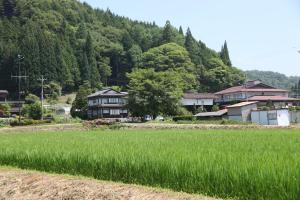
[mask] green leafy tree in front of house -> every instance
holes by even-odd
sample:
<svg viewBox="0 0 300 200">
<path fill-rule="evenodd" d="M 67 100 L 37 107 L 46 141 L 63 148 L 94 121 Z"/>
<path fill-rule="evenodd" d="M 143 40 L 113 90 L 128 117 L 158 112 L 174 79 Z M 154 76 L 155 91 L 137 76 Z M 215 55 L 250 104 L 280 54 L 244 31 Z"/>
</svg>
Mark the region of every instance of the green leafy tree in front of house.
<svg viewBox="0 0 300 200">
<path fill-rule="evenodd" d="M 75 118 L 87 119 L 88 103 L 88 98 L 87 98 L 92 92 L 91 86 L 89 82 L 85 81 L 83 85 L 80 86 L 75 99 L 72 104 L 71 113 L 72 117 Z"/>
<path fill-rule="evenodd" d="M 179 114 L 181 105 L 180 104 L 180 100 L 183 94 L 184 83 L 183 83 L 181 75 L 177 72 L 171 69 L 164 71 L 157 72 L 152 68 L 148 69 L 142 69 L 134 70 L 132 73 L 128 74 L 129 82 L 129 109 L 133 116 L 142 117 L 146 115 L 150 115 L 155 117 L 161 114 L 171 116 Z"/>
</svg>

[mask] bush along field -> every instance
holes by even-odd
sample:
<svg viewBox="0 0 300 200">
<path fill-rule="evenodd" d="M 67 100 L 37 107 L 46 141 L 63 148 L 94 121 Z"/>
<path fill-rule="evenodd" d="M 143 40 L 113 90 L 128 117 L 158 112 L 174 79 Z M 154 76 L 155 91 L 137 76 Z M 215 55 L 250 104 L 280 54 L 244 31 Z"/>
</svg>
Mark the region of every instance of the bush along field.
<svg viewBox="0 0 300 200">
<path fill-rule="evenodd" d="M 300 198 L 300 139 L 299 130 L 288 129 L 264 130 L 211 130 L 207 131 L 191 130 L 120 130 L 116 131 L 104 130 L 85 132 L 26 134 L 0 134 L 0 165 L 5 165 L 28 169 L 85 176 L 103 180 L 120 181 L 126 183 L 132 183 L 165 188 L 192 193 L 197 193 L 224 198 L 251 199 L 295 200 Z"/>
</svg>

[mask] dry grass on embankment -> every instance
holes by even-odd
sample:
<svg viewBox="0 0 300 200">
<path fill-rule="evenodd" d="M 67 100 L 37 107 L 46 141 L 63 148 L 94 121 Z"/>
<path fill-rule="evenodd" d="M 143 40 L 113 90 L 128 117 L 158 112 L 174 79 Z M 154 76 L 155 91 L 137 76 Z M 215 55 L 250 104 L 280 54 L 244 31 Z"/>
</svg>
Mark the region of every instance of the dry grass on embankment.
<svg viewBox="0 0 300 200">
<path fill-rule="evenodd" d="M 66 199 L 70 200 L 74 199 L 78 200 L 85 199 L 91 200 L 95 199 L 100 200 L 160 200 L 215 200 L 217 199 L 196 195 L 191 195 L 183 193 L 172 192 L 167 190 L 155 189 L 146 187 L 116 183 L 93 180 L 94 179 L 88 179 L 81 177 L 75 177 L 59 175 L 50 175 L 48 174 L 30 171 L 24 171 L 12 169 L 0 169 L 0 200 L 14 199 L 25 200 L 42 200 L 47 199 L 58 200 Z"/>
<path fill-rule="evenodd" d="M 191 129 L 211 130 L 238 129 L 300 129 L 300 125 L 294 125 L 286 127 L 272 126 L 247 125 L 227 125 L 205 124 L 181 124 L 169 123 L 171 124 L 165 123 L 122 123 L 116 127 L 128 129 L 160 129 L 158 130 L 167 129 L 180 129 L 184 130 Z M 72 124 L 55 124 L 45 125 L 18 127 L 0 128 L 0 133 L 25 133 L 44 132 L 51 131 L 55 132 L 60 131 L 58 132 L 69 131 L 81 131 L 91 129 L 87 127 L 80 123 Z"/>
</svg>

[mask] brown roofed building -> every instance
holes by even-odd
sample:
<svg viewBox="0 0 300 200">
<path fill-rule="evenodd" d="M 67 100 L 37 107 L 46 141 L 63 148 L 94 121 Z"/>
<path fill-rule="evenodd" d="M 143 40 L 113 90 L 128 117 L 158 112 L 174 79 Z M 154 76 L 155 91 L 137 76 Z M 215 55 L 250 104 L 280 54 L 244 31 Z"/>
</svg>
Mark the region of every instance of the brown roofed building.
<svg viewBox="0 0 300 200">
<path fill-rule="evenodd" d="M 261 96 L 276 96 L 284 98 L 288 98 L 289 92 L 289 91 L 272 87 L 263 83 L 263 82 L 259 80 L 255 80 L 253 81 L 249 81 L 244 85 L 232 87 L 221 91 L 214 94 L 218 97 L 216 101 L 220 103 L 226 103 L 242 101 L 249 101 L 250 97 Z"/>
</svg>

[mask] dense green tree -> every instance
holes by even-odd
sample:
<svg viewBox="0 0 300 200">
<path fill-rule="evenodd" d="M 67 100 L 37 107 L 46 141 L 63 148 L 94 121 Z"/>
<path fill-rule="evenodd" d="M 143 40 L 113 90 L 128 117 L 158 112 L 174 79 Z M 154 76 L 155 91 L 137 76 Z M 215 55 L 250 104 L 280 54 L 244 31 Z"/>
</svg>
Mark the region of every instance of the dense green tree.
<svg viewBox="0 0 300 200">
<path fill-rule="evenodd" d="M 79 88 L 78 93 L 77 91 L 76 97 L 72 104 L 71 113 L 72 117 L 78 117 L 82 119 L 87 119 L 88 101 L 87 97 L 91 94 L 92 91 L 91 86 L 89 82 L 85 81 Z"/>
<path fill-rule="evenodd" d="M 225 65 L 229 66 L 231 67 L 232 65 L 229 54 L 229 51 L 227 46 L 227 42 L 225 40 L 225 42 L 221 49 L 220 56 Z"/>
<path fill-rule="evenodd" d="M 183 92 L 184 85 L 180 74 L 170 69 L 166 71 L 162 72 L 157 72 L 151 68 L 149 69 L 141 69 L 135 70 L 131 73 L 128 76 L 130 80 L 129 85 L 129 108 L 131 112 L 134 116 L 141 117 L 147 115 L 151 115 L 155 117 L 161 114 L 164 115 L 175 115 L 179 113 L 180 108 L 180 104 L 179 102 L 182 96 Z"/>
<path fill-rule="evenodd" d="M 138 45 L 134 45 L 129 49 L 128 54 L 130 63 L 133 69 L 134 68 L 138 68 L 141 63 L 142 57 L 142 53 L 143 53 L 141 49 Z"/>
<path fill-rule="evenodd" d="M 46 95 L 47 101 L 52 104 L 56 103 L 58 100 L 58 99 L 61 95 L 62 88 L 61 87 L 58 83 L 52 81 L 48 84 L 44 86 L 44 92 Z"/>
<path fill-rule="evenodd" d="M 85 48 L 86 56 L 88 64 L 88 79 L 85 79 L 90 81 L 92 87 L 95 87 L 99 85 L 100 83 L 100 77 L 97 65 L 94 49 L 93 45 L 93 41 L 91 36 L 89 33 L 86 40 Z"/>
<path fill-rule="evenodd" d="M 185 89 L 191 89 L 195 88 L 196 82 L 196 72 L 194 64 L 192 63 L 187 51 L 182 47 L 174 43 L 170 43 L 151 49 L 143 54 L 142 59 L 142 68 L 152 68 L 156 71 L 165 71 L 171 69 L 178 72 L 182 75 L 182 80 L 185 84 Z"/>
<path fill-rule="evenodd" d="M 174 41 L 175 39 L 175 34 L 172 26 L 170 22 L 171 21 L 167 21 L 164 28 L 163 33 L 162 39 L 162 43 L 167 43 L 176 42 Z"/>
<path fill-rule="evenodd" d="M 110 58 L 106 57 L 100 57 L 99 61 L 98 62 L 98 67 L 102 83 L 104 83 L 107 87 L 108 83 L 108 80 L 112 73 L 110 65 Z"/>
<path fill-rule="evenodd" d="M 196 65 L 200 65 L 202 64 L 202 60 L 200 56 L 199 57 L 200 51 L 200 50 L 199 46 L 197 42 L 194 38 L 191 32 L 190 28 L 188 28 L 185 38 L 185 43 L 184 45 L 186 49 L 189 53 L 189 55 L 191 59 Z"/>
<path fill-rule="evenodd" d="M 179 28 L 179 33 L 180 35 L 184 35 L 184 33 L 181 25 Z"/>
</svg>

